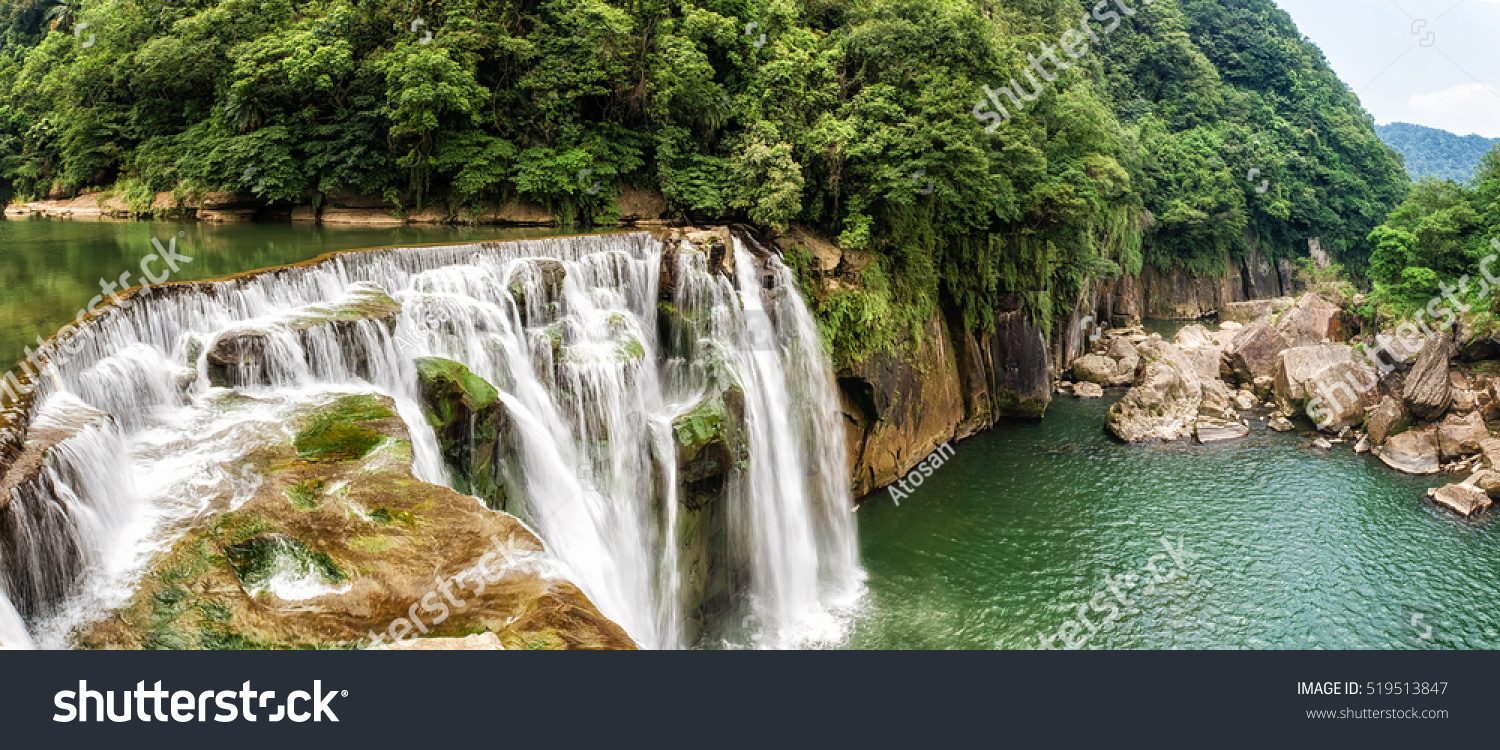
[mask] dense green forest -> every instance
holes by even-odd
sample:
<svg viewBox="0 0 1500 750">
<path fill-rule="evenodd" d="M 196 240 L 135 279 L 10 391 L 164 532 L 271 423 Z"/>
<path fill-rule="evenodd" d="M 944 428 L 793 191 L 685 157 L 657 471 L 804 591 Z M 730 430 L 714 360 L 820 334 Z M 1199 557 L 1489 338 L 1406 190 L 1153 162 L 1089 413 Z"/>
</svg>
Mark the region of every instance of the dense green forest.
<svg viewBox="0 0 1500 750">
<path fill-rule="evenodd" d="M 1500 259 L 1485 263 L 1487 257 L 1500 255 L 1500 149 L 1490 151 L 1481 162 L 1470 184 L 1461 185 L 1449 180 L 1424 179 L 1416 185 L 1407 199 L 1369 237 L 1375 248 L 1368 273 L 1374 287 L 1373 301 L 1389 314 L 1402 314 L 1424 307 L 1438 294 L 1457 290 L 1457 298 L 1466 299 L 1472 310 L 1471 316 L 1494 322 L 1492 314 L 1500 292 L 1492 288 L 1492 280 L 1500 276 Z"/>
<path fill-rule="evenodd" d="M 1019 291 L 1036 320 L 1047 327 L 1088 280 L 1139 272 L 1144 263 L 1214 275 L 1255 240 L 1274 257 L 1304 253 L 1313 235 L 1349 269 L 1361 273 L 1372 249 L 1368 237 L 1410 188 L 1397 158 L 1377 137 L 1358 101 L 1272 0 L 874 0 L 452 0 L 421 2 L 382 0 L 0 0 L 0 199 L 106 189 L 145 205 L 153 191 L 259 191 L 269 201 L 312 203 L 336 188 L 384 195 L 416 207 L 444 200 L 451 209 L 515 197 L 541 202 L 569 222 L 609 222 L 615 193 L 624 185 L 659 190 L 676 217 L 694 221 L 746 220 L 775 229 L 801 223 L 874 255 L 862 283 L 818 302 L 836 353 L 849 358 L 890 347 L 945 305 L 974 330 L 988 329 L 999 296 Z"/>
<path fill-rule="evenodd" d="M 1466 182 L 1472 178 L 1482 158 L 1500 143 L 1500 139 L 1493 139 L 1473 134 L 1462 136 L 1444 130 L 1407 123 L 1393 123 L 1375 126 L 1380 139 L 1403 156 L 1407 172 L 1413 181 L 1429 178 Z"/>
</svg>

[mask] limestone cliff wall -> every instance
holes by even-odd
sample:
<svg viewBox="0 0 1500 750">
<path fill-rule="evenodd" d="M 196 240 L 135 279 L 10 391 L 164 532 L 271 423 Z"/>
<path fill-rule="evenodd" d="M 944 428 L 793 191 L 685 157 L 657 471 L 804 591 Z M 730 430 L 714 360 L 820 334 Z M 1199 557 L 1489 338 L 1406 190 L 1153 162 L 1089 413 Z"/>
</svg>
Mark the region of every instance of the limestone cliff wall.
<svg viewBox="0 0 1500 750">
<path fill-rule="evenodd" d="M 1040 419 L 1048 408 L 1055 374 L 1067 371 L 1086 348 L 1092 326 L 1125 327 L 1147 319 L 1192 320 L 1214 315 L 1224 303 L 1277 297 L 1294 293 L 1298 287 L 1289 262 L 1273 263 L 1252 242 L 1243 260 L 1226 261 L 1227 272 L 1220 278 L 1200 278 L 1180 269 L 1165 273 L 1147 265 L 1140 275 L 1087 284 L 1068 313 L 1046 332 L 1029 320 L 1017 297 L 1003 298 L 995 314 L 993 330 L 988 336 L 964 333 L 954 314 L 939 314 L 926 324 L 919 342 L 903 341 L 893 353 L 876 354 L 859 363 L 843 363 L 837 375 L 849 453 L 848 465 L 855 496 L 864 496 L 899 479 L 943 444 L 967 437 L 1006 418 Z M 811 252 L 814 287 L 833 292 L 870 259 L 860 254 L 843 252 L 828 240 L 796 228 L 778 241 L 784 247 L 796 244 Z"/>
</svg>

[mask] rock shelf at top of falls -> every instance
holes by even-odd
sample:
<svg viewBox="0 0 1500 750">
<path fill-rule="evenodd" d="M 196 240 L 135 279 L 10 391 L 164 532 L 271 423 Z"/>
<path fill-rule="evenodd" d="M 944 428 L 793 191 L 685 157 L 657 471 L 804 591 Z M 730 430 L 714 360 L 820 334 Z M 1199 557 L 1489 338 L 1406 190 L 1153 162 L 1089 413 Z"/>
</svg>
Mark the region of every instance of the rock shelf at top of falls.
<svg viewBox="0 0 1500 750">
<path fill-rule="evenodd" d="M 490 536 L 514 537 L 539 569 L 506 581 L 460 614 L 452 602 L 441 629 L 429 618 L 419 636 L 493 631 L 507 647 L 786 646 L 839 640 L 864 586 L 856 549 L 837 391 L 815 322 L 778 256 L 721 228 L 710 232 L 628 233 L 455 246 L 358 251 L 220 281 L 169 285 L 87 321 L 84 334 L 48 345 L 58 356 L 9 432 L 26 451 L 48 451 L 49 461 L 10 462 L 31 500 L 0 509 L 1 640 L 104 647 L 351 646 L 401 620 L 433 615 L 432 579 L 475 564 Z M 100 415 L 99 423 L 49 449 L 38 442 L 62 413 Z M 39 540 L 20 555 L 16 540 Z"/>
<path fill-rule="evenodd" d="M 239 471 L 262 479 L 249 498 L 205 497 L 218 512 L 195 521 L 151 566 L 127 605 L 82 635 L 80 645 L 93 648 L 243 648 L 348 647 L 366 642 L 371 632 L 397 639 L 426 635 L 451 637 L 489 631 L 510 649 L 634 648 L 627 633 L 608 619 L 542 553 L 542 542 L 512 516 L 485 508 L 451 489 L 419 481 L 411 475 L 411 442 L 390 398 L 371 395 L 331 393 L 306 402 L 276 403 L 294 425 L 293 437 L 269 442 L 236 459 Z M 220 409 L 231 410 L 267 407 L 231 394 L 220 398 Z"/>
</svg>

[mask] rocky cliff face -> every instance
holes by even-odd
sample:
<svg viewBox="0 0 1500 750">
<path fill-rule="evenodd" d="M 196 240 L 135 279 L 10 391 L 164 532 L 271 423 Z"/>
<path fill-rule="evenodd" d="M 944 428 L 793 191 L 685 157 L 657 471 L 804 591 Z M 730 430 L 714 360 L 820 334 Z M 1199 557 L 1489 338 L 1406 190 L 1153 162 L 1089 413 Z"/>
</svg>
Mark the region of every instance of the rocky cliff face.
<svg viewBox="0 0 1500 750">
<path fill-rule="evenodd" d="M 1241 262 L 1225 262 L 1229 270 L 1222 278 L 1197 278 L 1181 268 L 1165 274 L 1148 265 L 1140 275 L 1089 284 L 1080 294 L 1071 312 L 1047 333 L 1029 319 L 1016 296 L 1001 301 L 990 335 L 964 334 L 955 316 L 940 315 L 928 322 L 916 347 L 903 340 L 893 353 L 877 354 L 855 363 L 837 363 L 854 493 L 860 497 L 899 479 L 938 447 L 952 440 L 965 438 L 1006 418 L 1038 419 L 1045 415 L 1056 374 L 1073 372 L 1075 362 L 1088 353 L 1093 327 L 1124 328 L 1138 324 L 1144 318 L 1187 320 L 1215 315 L 1225 304 L 1282 296 L 1298 288 L 1289 262 L 1269 262 L 1251 241 L 1251 250 Z M 795 245 L 812 254 L 811 285 L 818 294 L 840 288 L 870 261 L 863 253 L 844 252 L 831 241 L 796 228 L 777 242 L 784 249 Z M 1134 379 L 1133 370 L 1123 383 Z"/>
</svg>

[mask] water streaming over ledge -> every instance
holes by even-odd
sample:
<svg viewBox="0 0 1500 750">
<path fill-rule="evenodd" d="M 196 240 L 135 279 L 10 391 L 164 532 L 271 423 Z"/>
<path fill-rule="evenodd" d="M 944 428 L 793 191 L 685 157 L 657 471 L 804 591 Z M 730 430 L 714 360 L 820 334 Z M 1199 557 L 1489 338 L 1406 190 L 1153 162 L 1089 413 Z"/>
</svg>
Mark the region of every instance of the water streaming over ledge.
<svg viewBox="0 0 1500 750">
<path fill-rule="evenodd" d="M 836 641 L 847 631 L 847 609 L 863 592 L 833 378 L 812 318 L 780 260 L 735 242 L 726 261 L 639 232 L 458 246 L 361 251 L 236 279 L 163 287 L 93 322 L 93 334 L 70 342 L 76 350 L 39 381 L 29 435 L 62 434 L 43 480 L 14 490 L 7 513 L 20 545 L 0 546 L 0 647 L 66 647 L 72 629 L 123 603 L 139 571 L 188 523 L 217 511 L 203 497 L 249 498 L 261 480 L 238 459 L 257 442 L 283 440 L 289 405 L 344 392 L 373 392 L 392 397 L 411 432 L 417 477 L 449 484 L 438 446 L 418 403 L 415 358 L 434 355 L 461 362 L 497 387 L 516 430 L 508 467 L 517 474 L 508 509 L 526 519 L 589 597 L 646 648 L 712 645 L 784 647 Z M 688 591 L 701 582 L 682 549 L 689 520 L 678 496 L 676 421 L 729 402 L 742 414 L 741 454 L 722 491 L 727 575 L 735 585 L 732 600 L 709 613 L 719 622 L 692 622 Z M 257 398 L 250 407 L 223 409 L 227 389 L 210 385 L 206 355 L 221 334 L 249 329 L 265 333 L 266 349 L 255 373 L 241 372 L 235 392 Z M 299 327 L 291 322 L 381 292 L 402 303 L 394 331 L 369 319 L 342 326 Z"/>
</svg>

